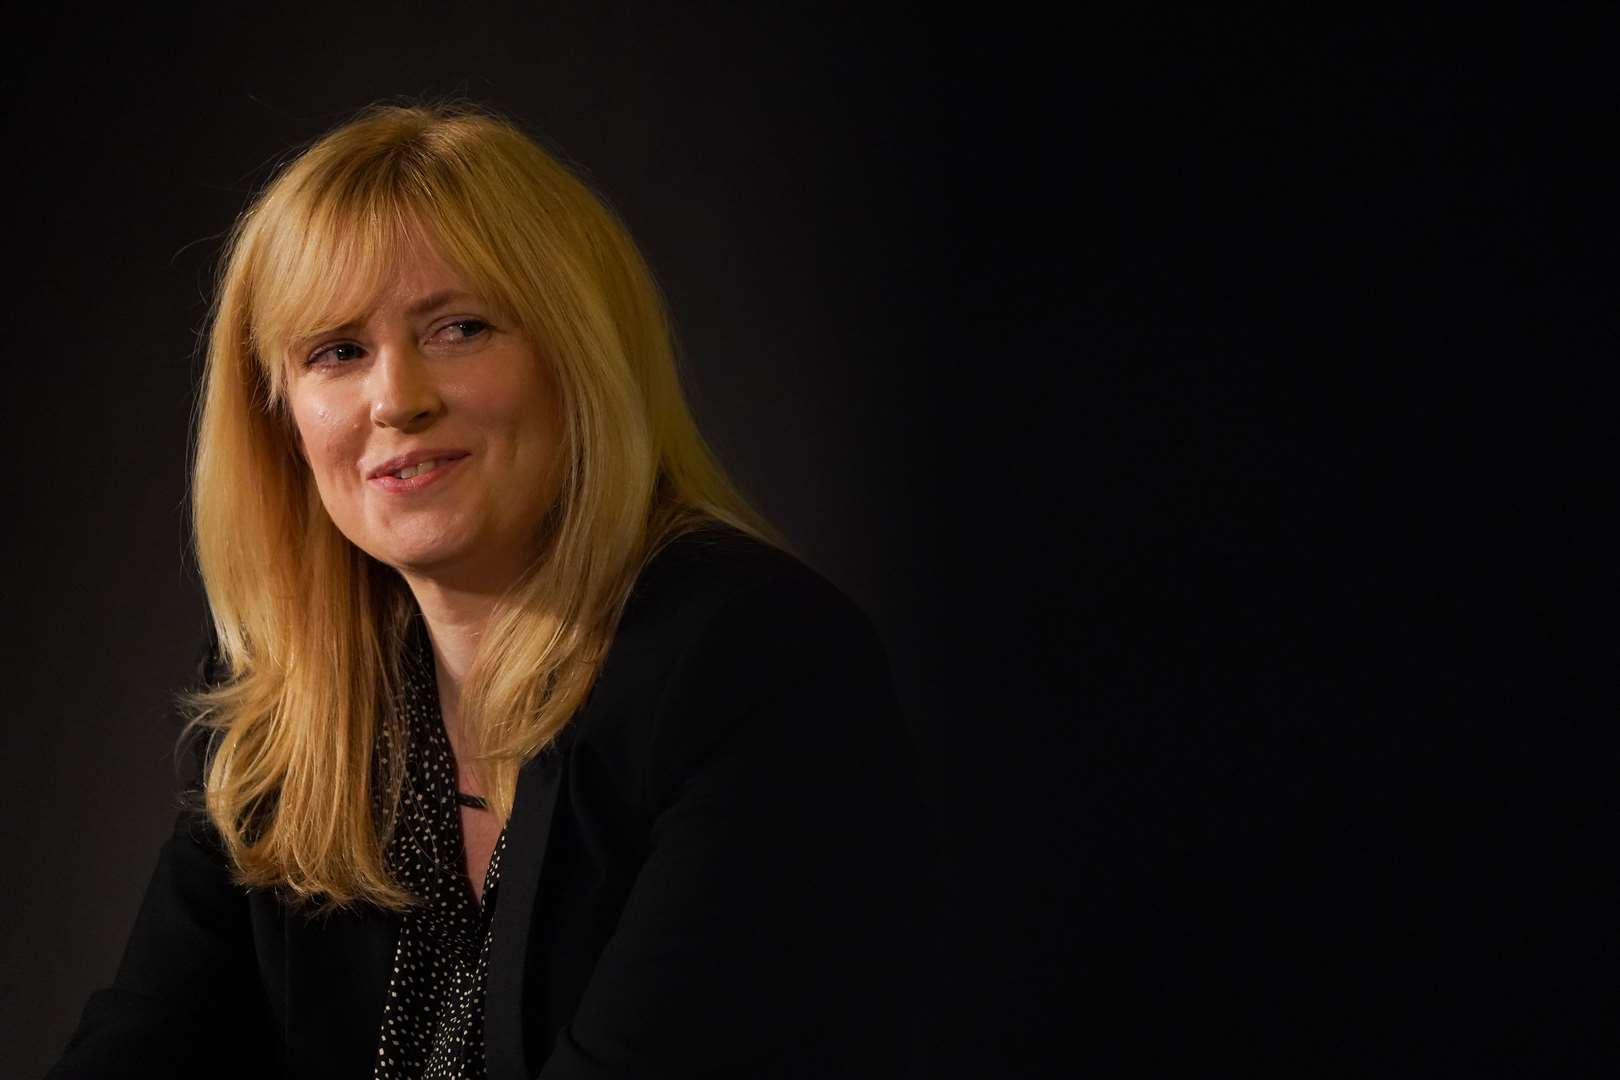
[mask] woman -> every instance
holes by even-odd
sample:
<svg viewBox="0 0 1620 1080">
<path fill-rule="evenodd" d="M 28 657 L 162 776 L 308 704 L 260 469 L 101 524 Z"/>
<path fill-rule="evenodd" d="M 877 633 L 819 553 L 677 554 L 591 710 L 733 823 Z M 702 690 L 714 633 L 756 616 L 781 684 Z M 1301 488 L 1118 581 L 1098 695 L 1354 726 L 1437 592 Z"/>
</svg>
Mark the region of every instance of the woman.
<svg viewBox="0 0 1620 1080">
<path fill-rule="evenodd" d="M 928 836 L 881 648 L 868 621 L 844 596 L 777 545 L 706 450 L 681 397 L 665 310 L 646 266 L 620 223 L 577 179 L 505 121 L 465 109 L 372 108 L 318 141 L 282 170 L 239 220 L 225 253 L 209 337 L 194 460 L 195 547 L 216 636 L 204 686 L 186 698 L 201 741 L 196 799 L 165 846 L 113 986 L 94 994 L 54 1076 L 239 1075 L 420 1077 L 895 1076 L 906 1072 Z"/>
</svg>

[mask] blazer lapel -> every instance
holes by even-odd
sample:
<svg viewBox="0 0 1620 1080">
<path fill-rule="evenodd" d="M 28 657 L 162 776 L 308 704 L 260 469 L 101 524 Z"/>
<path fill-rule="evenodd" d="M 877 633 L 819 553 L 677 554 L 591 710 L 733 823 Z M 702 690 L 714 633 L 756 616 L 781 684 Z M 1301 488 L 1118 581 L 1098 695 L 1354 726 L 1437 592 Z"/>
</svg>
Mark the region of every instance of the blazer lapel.
<svg viewBox="0 0 1620 1080">
<path fill-rule="evenodd" d="M 526 764 L 519 775 L 512 815 L 509 821 L 492 926 L 492 942 L 485 997 L 485 1054 L 489 1080 L 531 1080 L 532 1072 L 526 1063 L 525 1026 L 525 977 L 530 930 L 538 899 L 541 877 L 559 793 L 565 773 L 564 764 L 573 729 L 572 724 L 559 735 L 555 749 L 544 752 Z"/>
</svg>

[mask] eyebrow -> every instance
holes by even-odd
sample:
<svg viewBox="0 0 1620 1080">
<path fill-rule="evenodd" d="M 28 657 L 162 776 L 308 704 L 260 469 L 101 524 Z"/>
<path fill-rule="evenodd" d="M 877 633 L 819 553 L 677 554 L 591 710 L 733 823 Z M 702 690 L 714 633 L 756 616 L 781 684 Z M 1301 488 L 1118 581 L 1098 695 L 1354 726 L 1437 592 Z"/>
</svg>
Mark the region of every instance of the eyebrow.
<svg viewBox="0 0 1620 1080">
<path fill-rule="evenodd" d="M 410 304 L 406 310 L 409 315 L 420 315 L 446 305 L 453 301 L 474 299 L 471 294 L 457 290 L 442 290 L 430 294 Z"/>
</svg>

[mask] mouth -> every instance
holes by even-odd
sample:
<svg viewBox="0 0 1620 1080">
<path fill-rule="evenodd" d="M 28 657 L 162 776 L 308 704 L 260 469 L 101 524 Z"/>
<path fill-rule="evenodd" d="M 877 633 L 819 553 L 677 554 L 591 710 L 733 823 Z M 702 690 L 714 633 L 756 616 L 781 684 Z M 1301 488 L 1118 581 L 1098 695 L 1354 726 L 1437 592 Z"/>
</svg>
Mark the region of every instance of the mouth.
<svg viewBox="0 0 1620 1080">
<path fill-rule="evenodd" d="M 380 471 L 369 478 L 370 482 L 385 491 L 395 493 L 407 493 L 416 491 L 435 483 L 447 475 L 453 473 L 456 466 L 468 456 L 463 453 L 458 455 L 437 457 L 402 466 L 391 471 Z"/>
<path fill-rule="evenodd" d="M 443 457 L 421 462 L 417 464 L 404 467 L 391 473 L 384 473 L 385 476 L 391 476 L 401 479 L 409 479 L 434 470 L 454 459 L 447 457 Z"/>
</svg>

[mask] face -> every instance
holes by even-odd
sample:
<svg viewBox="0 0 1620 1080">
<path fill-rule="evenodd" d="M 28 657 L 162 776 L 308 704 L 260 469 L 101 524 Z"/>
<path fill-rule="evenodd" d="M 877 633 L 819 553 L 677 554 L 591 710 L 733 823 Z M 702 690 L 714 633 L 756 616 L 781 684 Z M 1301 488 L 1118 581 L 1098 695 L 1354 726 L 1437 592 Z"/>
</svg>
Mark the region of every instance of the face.
<svg viewBox="0 0 1620 1080">
<path fill-rule="evenodd" d="M 531 560 L 554 492 L 561 441 L 555 382 L 534 348 L 425 244 L 401 262 L 372 307 L 356 321 L 301 340 L 290 347 L 288 397 L 298 441 L 326 509 L 341 532 L 358 547 L 412 580 L 425 579 L 481 591 L 500 591 L 515 581 Z"/>
</svg>

